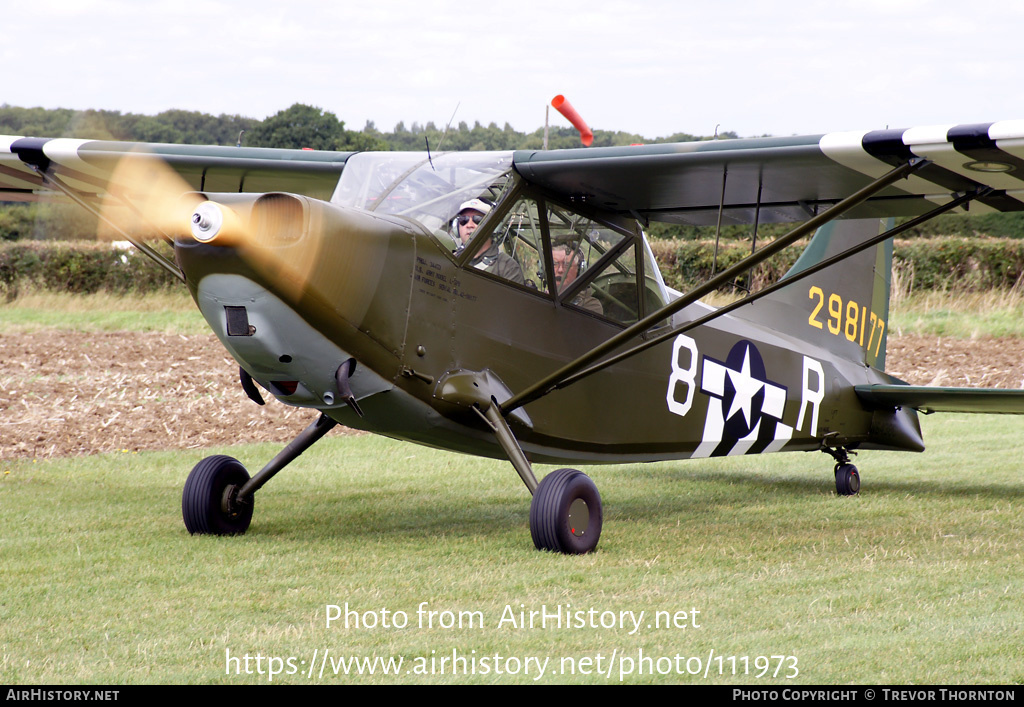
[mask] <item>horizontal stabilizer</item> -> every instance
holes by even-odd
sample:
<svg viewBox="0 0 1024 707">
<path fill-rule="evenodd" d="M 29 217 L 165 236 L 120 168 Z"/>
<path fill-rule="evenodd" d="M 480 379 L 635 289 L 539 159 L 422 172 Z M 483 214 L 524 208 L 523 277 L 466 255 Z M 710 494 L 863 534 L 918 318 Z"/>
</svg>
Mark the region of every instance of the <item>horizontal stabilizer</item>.
<svg viewBox="0 0 1024 707">
<path fill-rule="evenodd" d="M 934 412 L 954 412 L 1000 414 L 1024 414 L 1024 389 L 966 388 L 876 384 L 855 386 L 855 391 L 859 398 L 871 407 L 879 408 L 894 407 L 910 407 L 926 414 Z"/>
</svg>

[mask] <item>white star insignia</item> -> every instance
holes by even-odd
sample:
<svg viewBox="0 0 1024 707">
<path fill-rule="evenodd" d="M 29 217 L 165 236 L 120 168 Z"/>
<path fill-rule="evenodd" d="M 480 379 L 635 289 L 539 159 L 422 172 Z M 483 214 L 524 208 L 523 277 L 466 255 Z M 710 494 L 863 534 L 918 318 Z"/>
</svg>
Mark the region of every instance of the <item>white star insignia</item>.
<svg viewBox="0 0 1024 707">
<path fill-rule="evenodd" d="M 737 411 L 741 411 L 748 427 L 751 423 L 752 399 L 765 385 L 764 381 L 753 378 L 750 374 L 750 350 L 749 345 L 745 351 L 743 364 L 740 371 L 727 368 L 726 371 L 735 390 L 734 398 L 726 419 L 732 418 Z"/>
</svg>

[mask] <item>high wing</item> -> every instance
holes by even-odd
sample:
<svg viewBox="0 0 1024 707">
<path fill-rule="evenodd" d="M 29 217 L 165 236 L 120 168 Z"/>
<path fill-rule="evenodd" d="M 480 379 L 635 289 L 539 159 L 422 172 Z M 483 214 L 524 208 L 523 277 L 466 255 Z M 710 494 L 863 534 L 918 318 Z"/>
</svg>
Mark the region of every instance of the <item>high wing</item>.
<svg viewBox="0 0 1024 707">
<path fill-rule="evenodd" d="M 846 215 L 853 218 L 921 215 L 955 196 L 989 187 L 997 191 L 972 203 L 973 212 L 1024 210 L 1024 121 L 1005 121 L 985 124 L 933 126 L 899 130 L 831 133 L 820 136 L 723 140 L 581 150 L 517 151 L 513 160 L 518 172 L 528 181 L 573 198 L 591 201 L 602 207 L 656 221 L 702 225 L 716 224 L 720 210 L 723 224 L 805 221 L 900 164 L 922 157 L 929 162 L 910 177 L 876 195 Z"/>
<path fill-rule="evenodd" d="M 648 220 L 699 225 L 716 224 L 721 210 L 722 223 L 800 222 L 826 209 L 896 166 L 921 157 L 929 164 L 898 184 L 884 190 L 847 214 L 849 218 L 919 215 L 962 194 L 990 187 L 997 191 L 971 203 L 975 212 L 1024 210 L 1024 120 L 980 124 L 935 126 L 906 129 L 832 133 L 816 136 L 720 140 L 621 147 L 543 151 L 516 151 L 512 163 L 525 180 L 556 194 Z M 50 170 L 85 195 L 102 191 L 103 181 L 118 158 L 141 151 L 161 157 L 196 190 L 222 192 L 286 191 L 328 200 L 351 153 L 283 149 L 134 143 L 73 139 L 0 136 L 0 200 L 33 200 L 50 191 L 37 172 Z"/>
<path fill-rule="evenodd" d="M 304 150 L 163 144 L 150 144 L 59 138 L 54 139 L 10 136 L 0 136 L 0 201 L 34 201 L 54 191 L 42 178 L 39 171 L 54 175 L 84 198 L 101 195 L 117 162 L 128 154 L 146 160 L 154 156 L 167 163 L 196 191 L 259 193 L 273 191 L 296 193 L 326 200 L 330 199 L 346 160 L 353 153 Z"/>
</svg>

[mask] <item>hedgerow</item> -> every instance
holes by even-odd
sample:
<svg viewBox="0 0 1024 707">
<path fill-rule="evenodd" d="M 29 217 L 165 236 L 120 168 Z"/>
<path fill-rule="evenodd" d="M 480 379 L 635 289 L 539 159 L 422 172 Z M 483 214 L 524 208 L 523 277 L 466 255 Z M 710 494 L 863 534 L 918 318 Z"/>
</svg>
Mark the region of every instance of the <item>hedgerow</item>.
<svg viewBox="0 0 1024 707">
<path fill-rule="evenodd" d="M 109 243 L 77 242 L 21 241 L 0 245 L 0 295 L 9 301 L 17 297 L 19 291 L 33 288 L 77 294 L 88 294 L 102 291 L 115 294 L 146 293 L 181 285 L 180 281 L 133 248 L 125 249 L 115 247 Z"/>
<path fill-rule="evenodd" d="M 108 292 L 117 294 L 144 293 L 180 286 L 180 282 L 136 250 L 117 248 L 108 243 L 84 242 L 19 241 L 0 245 L 0 295 L 9 301 L 27 287 L 70 293 Z M 941 289 L 975 291 L 1013 288 L 1024 276 L 1024 240 L 1011 238 L 946 237 L 896 241 L 893 268 L 899 273 L 901 285 L 906 290 L 932 290 Z M 720 243 L 716 260 L 714 241 L 676 240 L 658 240 L 650 243 L 668 286 L 682 291 L 705 282 L 714 273 L 721 272 L 750 254 L 750 244 L 733 241 Z M 776 280 L 791 268 L 802 250 L 798 246 L 774 255 L 737 280 L 736 284 L 755 290 Z"/>
<path fill-rule="evenodd" d="M 916 290 L 954 290 L 975 291 L 1011 288 L 1018 284 L 1024 272 L 1024 240 L 1013 238 L 957 237 L 937 237 L 926 239 L 897 240 L 894 249 L 894 268 L 902 274 L 904 287 Z M 720 242 L 716 265 L 713 241 L 693 241 L 665 240 L 650 243 L 660 265 L 667 285 L 682 291 L 704 282 L 715 272 L 721 272 L 750 254 L 750 243 Z M 755 290 L 778 279 L 794 264 L 801 251 L 799 246 L 778 253 L 754 268 L 749 275 L 739 278 L 738 284 Z"/>
</svg>

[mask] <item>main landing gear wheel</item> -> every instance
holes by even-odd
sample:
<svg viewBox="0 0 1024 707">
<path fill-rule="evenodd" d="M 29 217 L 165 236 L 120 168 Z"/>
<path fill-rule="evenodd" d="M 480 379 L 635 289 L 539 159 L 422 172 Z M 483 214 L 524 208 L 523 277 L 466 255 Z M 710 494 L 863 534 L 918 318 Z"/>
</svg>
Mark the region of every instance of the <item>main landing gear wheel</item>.
<svg viewBox="0 0 1024 707">
<path fill-rule="evenodd" d="M 231 456 L 217 455 L 202 459 L 192 470 L 185 483 L 182 496 L 182 512 L 185 525 L 190 534 L 232 535 L 245 533 L 250 524 L 253 513 L 253 497 L 248 498 L 246 502 L 238 502 L 237 493 L 250 477 L 243 465 Z"/>
<path fill-rule="evenodd" d="M 595 549 L 601 533 L 603 516 L 600 495 L 594 482 L 586 475 L 578 470 L 566 468 L 554 471 L 542 479 L 533 495 L 530 512 L 530 529 L 535 545 L 538 549 L 555 551 L 567 554 L 585 554 Z"/>
<path fill-rule="evenodd" d="M 851 464 L 847 463 L 845 464 L 837 464 L 835 468 L 835 476 L 837 492 L 839 495 L 848 496 L 856 495 L 859 491 L 860 487 L 860 480 L 857 468 Z"/>
</svg>

